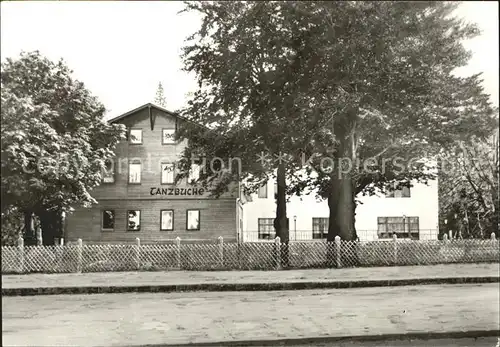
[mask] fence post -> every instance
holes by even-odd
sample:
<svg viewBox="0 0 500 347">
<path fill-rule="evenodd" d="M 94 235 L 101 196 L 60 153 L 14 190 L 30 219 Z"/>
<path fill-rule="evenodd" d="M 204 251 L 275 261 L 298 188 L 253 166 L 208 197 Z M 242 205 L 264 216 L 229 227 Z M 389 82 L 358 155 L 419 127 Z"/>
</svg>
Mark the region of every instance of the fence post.
<svg viewBox="0 0 500 347">
<path fill-rule="evenodd" d="M 134 248 L 135 248 L 135 261 L 136 269 L 139 270 L 140 270 L 141 266 L 140 257 L 140 239 L 138 236 L 136 239 L 136 244 Z"/>
<path fill-rule="evenodd" d="M 444 248 L 442 249 L 446 249 L 447 247 L 448 242 L 449 242 L 448 238 L 448 234 L 445 233 L 443 236 L 443 240 Z M 448 262 L 448 252 L 444 252 L 442 256 L 445 262 Z"/>
<path fill-rule="evenodd" d="M 83 243 L 82 239 L 78 239 L 77 242 L 77 273 L 81 273 L 82 271 L 83 252 Z"/>
<path fill-rule="evenodd" d="M 398 264 L 398 253 L 397 240 L 397 236 L 395 233 L 393 236 L 393 245 L 394 253 L 393 251 L 394 257 L 393 261 L 395 266 L 396 265 Z"/>
<path fill-rule="evenodd" d="M 449 230 L 449 239 L 452 240 L 453 238 L 453 231 L 451 230 Z"/>
<path fill-rule="evenodd" d="M 341 253 L 340 255 L 341 249 L 341 240 L 340 236 L 337 235 L 335 238 L 335 254 L 336 266 L 337 268 L 341 268 L 342 267 L 341 260 Z"/>
<path fill-rule="evenodd" d="M 36 231 L 37 246 L 42 246 L 43 242 L 42 237 L 42 231 L 40 226 L 37 226 Z"/>
<path fill-rule="evenodd" d="M 181 266 L 181 241 L 180 237 L 177 237 L 175 240 L 175 242 L 177 246 L 177 266 L 180 270 Z"/>
<path fill-rule="evenodd" d="M 491 238 L 491 240 L 495 241 L 496 240 L 496 236 L 494 232 L 492 232 L 490 236 Z"/>
<path fill-rule="evenodd" d="M 224 262 L 223 245 L 223 238 L 224 237 L 220 236 L 218 238 L 219 252 L 219 256 L 220 264 L 223 268 Z"/>
<path fill-rule="evenodd" d="M 18 267 L 19 265 L 18 270 L 19 273 L 23 273 L 24 271 L 24 240 L 22 236 L 23 235 L 21 235 L 18 240 Z"/>
<path fill-rule="evenodd" d="M 278 235 L 275 239 L 276 251 L 276 268 L 278 271 L 281 267 L 281 249 L 280 238 Z"/>
</svg>

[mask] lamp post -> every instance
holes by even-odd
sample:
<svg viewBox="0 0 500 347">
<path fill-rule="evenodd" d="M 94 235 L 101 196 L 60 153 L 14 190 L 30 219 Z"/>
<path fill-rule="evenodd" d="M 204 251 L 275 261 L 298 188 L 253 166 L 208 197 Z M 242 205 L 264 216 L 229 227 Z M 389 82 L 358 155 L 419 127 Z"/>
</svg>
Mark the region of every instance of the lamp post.
<svg viewBox="0 0 500 347">
<path fill-rule="evenodd" d="M 294 238 L 295 242 L 297 240 L 296 233 L 297 229 L 296 231 L 296 224 L 297 216 L 295 215 L 293 216 L 294 222 Z"/>
<path fill-rule="evenodd" d="M 456 226 L 457 226 L 457 233 L 456 231 L 455 236 L 457 235 L 458 231 L 459 228 L 460 230 L 460 223 L 457 223 L 458 215 L 457 213 L 456 213 L 452 216 L 456 218 L 452 221 L 454 221 Z M 453 237 L 453 230 L 450 230 L 451 233 L 450 238 L 451 240 Z"/>
<path fill-rule="evenodd" d="M 403 214 L 403 234 L 407 233 L 406 232 L 406 216 L 407 215 Z M 408 237 L 411 239 L 411 235 L 409 233 Z"/>
<path fill-rule="evenodd" d="M 444 233 L 445 234 L 447 234 L 448 229 L 448 225 L 446 224 L 448 224 L 448 220 L 446 219 L 444 219 L 445 228 Z"/>
</svg>

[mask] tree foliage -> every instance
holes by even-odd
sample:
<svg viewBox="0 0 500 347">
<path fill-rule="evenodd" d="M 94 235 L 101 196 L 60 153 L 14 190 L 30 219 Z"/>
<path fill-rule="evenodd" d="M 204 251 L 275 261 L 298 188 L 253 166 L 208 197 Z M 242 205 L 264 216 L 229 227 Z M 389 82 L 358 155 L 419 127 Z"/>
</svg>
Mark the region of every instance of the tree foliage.
<svg viewBox="0 0 500 347">
<path fill-rule="evenodd" d="M 468 145 L 460 144 L 453 150 L 449 151 L 443 155 L 439 178 L 440 202 L 440 229 L 444 232 L 451 230 L 455 236 L 466 238 L 472 237 L 477 238 L 489 237 L 493 231 L 498 235 L 499 223 L 499 153 L 498 131 L 486 141 L 476 141 Z"/>
<path fill-rule="evenodd" d="M 23 214 L 19 212 L 16 208 L 12 208 L 3 212 L 2 211 L 1 219 L 2 217 L 1 226 L 2 229 L 1 234 L 1 246 L 12 246 L 17 245 L 18 240 L 22 233 L 24 226 L 22 221 L 23 217 Z"/>
<path fill-rule="evenodd" d="M 72 72 L 62 60 L 55 63 L 44 57 L 38 52 L 23 53 L 16 59 L 8 59 L 2 65 L 1 75 L 2 159 L 2 217 L 11 209 L 16 209 L 28 215 L 35 214 L 41 218 L 45 242 L 52 243 L 53 239 L 49 225 L 53 224 L 55 219 L 60 219 L 62 212 L 70 212 L 73 205 L 89 205 L 96 202 L 90 194 L 91 189 L 100 184 L 105 161 L 113 157 L 115 146 L 124 133 L 121 126 L 107 124 L 103 119 L 105 108 L 85 87 L 83 83 L 71 77 Z"/>
</svg>

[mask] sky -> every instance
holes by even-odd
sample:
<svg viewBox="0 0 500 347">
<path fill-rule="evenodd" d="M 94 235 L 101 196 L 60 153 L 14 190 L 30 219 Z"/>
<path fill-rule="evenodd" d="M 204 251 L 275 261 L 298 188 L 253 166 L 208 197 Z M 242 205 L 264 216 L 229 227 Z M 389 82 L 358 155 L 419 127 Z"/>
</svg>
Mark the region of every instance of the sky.
<svg viewBox="0 0 500 347">
<path fill-rule="evenodd" d="M 63 58 L 74 72 L 74 76 L 85 84 L 104 104 L 108 110 L 107 117 L 114 117 L 153 100 L 159 81 L 163 84 L 168 110 L 176 110 L 184 106 L 188 93 L 196 89 L 195 76 L 182 71 L 181 50 L 186 38 L 197 30 L 200 24 L 200 18 L 192 13 L 177 14 L 183 7 L 183 2 L 169 1 L 82 2 L 74 1 L 61 2 L 27 1 L 1 1 L 1 59 L 18 56 L 20 52 L 37 50 L 54 61 Z M 478 23 L 483 32 L 481 36 L 465 43 L 466 47 L 472 50 L 474 55 L 468 66 L 458 71 L 462 76 L 483 71 L 484 87 L 494 103 L 499 105 L 499 73 L 498 2 L 464 2 L 456 13 L 467 20 Z"/>
</svg>

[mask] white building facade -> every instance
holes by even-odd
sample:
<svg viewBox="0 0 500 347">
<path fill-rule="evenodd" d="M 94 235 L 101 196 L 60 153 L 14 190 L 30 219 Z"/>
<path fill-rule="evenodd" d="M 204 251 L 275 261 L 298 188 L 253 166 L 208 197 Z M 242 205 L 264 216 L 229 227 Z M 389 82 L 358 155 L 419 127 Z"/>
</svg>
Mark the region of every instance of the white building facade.
<svg viewBox="0 0 500 347">
<path fill-rule="evenodd" d="M 360 241 L 390 240 L 395 232 L 399 239 L 435 240 L 438 236 L 438 179 L 431 181 L 427 184 L 412 182 L 412 187 L 398 190 L 386 195 L 380 192 L 376 195 L 370 196 L 358 196 L 359 203 L 357 204 L 355 226 Z M 307 195 L 299 196 L 292 196 L 287 204 L 287 215 L 289 223 L 290 240 L 325 240 L 328 229 L 329 206 L 326 200 L 317 201 L 316 194 L 313 192 Z M 244 242 L 251 242 L 271 240 L 275 237 L 273 222 L 276 211 L 275 195 L 277 187 L 274 181 L 270 181 L 256 193 L 243 206 L 243 223 L 241 239 Z"/>
</svg>

